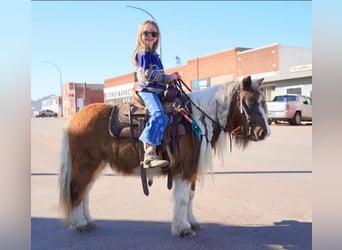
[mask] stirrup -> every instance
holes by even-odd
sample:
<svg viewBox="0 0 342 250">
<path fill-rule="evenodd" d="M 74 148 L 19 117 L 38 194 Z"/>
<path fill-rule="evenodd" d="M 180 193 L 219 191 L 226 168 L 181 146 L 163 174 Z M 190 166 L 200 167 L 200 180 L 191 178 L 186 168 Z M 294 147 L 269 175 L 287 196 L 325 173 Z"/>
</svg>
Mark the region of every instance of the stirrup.
<svg viewBox="0 0 342 250">
<path fill-rule="evenodd" d="M 153 168 L 158 167 L 162 168 L 168 166 L 169 164 L 170 163 L 166 160 L 159 159 L 157 156 L 153 155 L 151 155 L 145 154 L 145 156 L 143 164 L 144 168 Z"/>
</svg>

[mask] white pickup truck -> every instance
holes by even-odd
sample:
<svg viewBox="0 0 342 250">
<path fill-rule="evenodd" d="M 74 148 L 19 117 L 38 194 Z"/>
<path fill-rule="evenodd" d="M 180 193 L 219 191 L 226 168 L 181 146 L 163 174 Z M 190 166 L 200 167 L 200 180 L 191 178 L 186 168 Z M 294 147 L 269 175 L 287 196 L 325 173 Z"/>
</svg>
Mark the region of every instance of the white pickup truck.
<svg viewBox="0 0 342 250">
<path fill-rule="evenodd" d="M 297 94 L 287 94 L 285 95 L 279 95 L 274 97 L 272 101 L 267 102 L 268 116 L 268 121 L 270 125 L 273 122 L 277 123 L 279 121 L 286 121 L 293 125 L 299 125 L 303 121 L 312 121 L 312 99 L 309 97 Z"/>
</svg>

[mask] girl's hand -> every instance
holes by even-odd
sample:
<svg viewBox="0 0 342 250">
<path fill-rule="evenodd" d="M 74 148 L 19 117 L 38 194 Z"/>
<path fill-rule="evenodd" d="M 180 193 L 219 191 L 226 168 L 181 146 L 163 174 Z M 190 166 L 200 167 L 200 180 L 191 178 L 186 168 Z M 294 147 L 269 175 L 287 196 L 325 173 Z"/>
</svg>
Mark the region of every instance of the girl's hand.
<svg viewBox="0 0 342 250">
<path fill-rule="evenodd" d="M 171 81 L 178 80 L 176 79 L 181 79 L 181 75 L 177 72 L 175 72 L 171 74 Z"/>
</svg>

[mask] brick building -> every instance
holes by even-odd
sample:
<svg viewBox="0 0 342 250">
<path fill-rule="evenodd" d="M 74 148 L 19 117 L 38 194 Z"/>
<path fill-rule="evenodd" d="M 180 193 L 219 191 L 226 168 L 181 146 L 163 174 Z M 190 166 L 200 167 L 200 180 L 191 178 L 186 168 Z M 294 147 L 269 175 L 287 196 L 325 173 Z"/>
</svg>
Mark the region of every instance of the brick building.
<svg viewBox="0 0 342 250">
<path fill-rule="evenodd" d="M 62 85 L 62 93 L 63 115 L 65 117 L 70 117 L 76 114 L 77 111 L 87 105 L 94 103 L 104 103 L 104 85 L 102 84 L 77 83 L 72 82 L 69 82 Z"/>
<path fill-rule="evenodd" d="M 312 48 L 307 48 L 283 46 L 278 43 L 267 46 L 253 49 L 238 47 L 188 60 L 187 64 L 171 68 L 165 69 L 166 74 L 170 74 L 175 71 L 181 72 L 183 81 L 189 85 L 194 91 L 229 81 L 240 79 L 245 76 L 250 75 L 253 77 L 265 77 L 263 89 L 268 101 L 278 94 L 289 93 L 297 93 L 309 96 L 312 96 Z M 104 100 L 106 103 L 117 104 L 130 101 L 132 100 L 132 92 L 137 84 L 137 79 L 134 71 L 127 74 L 110 78 L 104 81 Z"/>
</svg>

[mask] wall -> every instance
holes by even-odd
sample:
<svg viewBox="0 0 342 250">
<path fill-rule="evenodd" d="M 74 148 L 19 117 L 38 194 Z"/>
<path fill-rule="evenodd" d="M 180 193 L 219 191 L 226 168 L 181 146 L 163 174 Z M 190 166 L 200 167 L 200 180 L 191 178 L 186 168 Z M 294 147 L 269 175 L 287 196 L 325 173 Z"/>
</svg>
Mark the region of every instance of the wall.
<svg viewBox="0 0 342 250">
<path fill-rule="evenodd" d="M 245 51 L 237 53 L 237 76 L 240 77 L 249 75 L 253 75 L 261 73 L 270 72 L 275 72 L 279 71 L 279 59 L 278 55 L 279 49 L 279 45 L 277 44 L 264 47 Z"/>
</svg>

